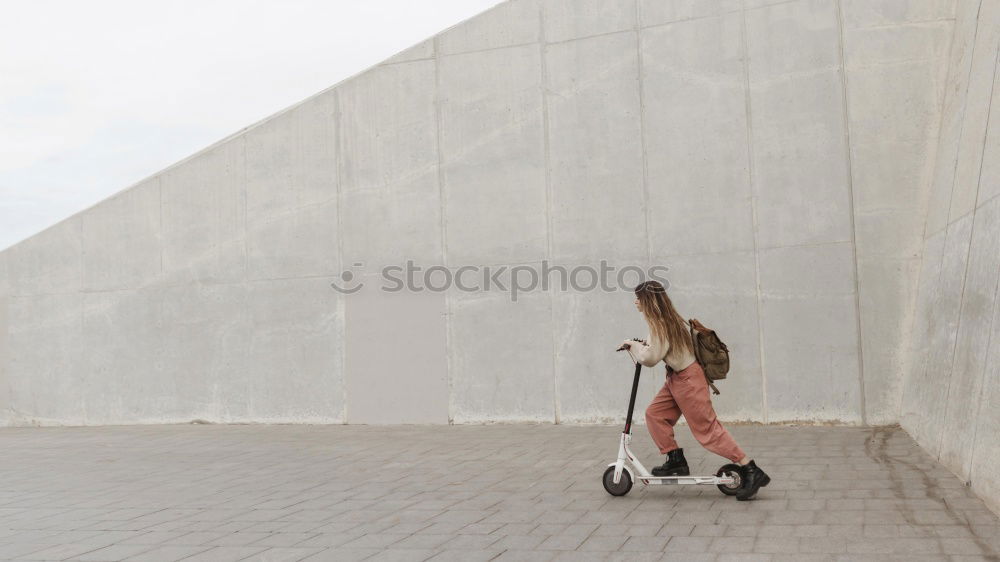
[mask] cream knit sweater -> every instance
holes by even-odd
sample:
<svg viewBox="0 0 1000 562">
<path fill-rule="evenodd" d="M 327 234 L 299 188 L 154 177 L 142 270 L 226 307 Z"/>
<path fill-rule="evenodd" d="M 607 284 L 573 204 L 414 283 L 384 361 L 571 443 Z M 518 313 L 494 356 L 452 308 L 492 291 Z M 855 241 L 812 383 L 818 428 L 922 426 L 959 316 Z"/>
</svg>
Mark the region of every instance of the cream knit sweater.
<svg viewBox="0 0 1000 562">
<path fill-rule="evenodd" d="M 670 347 L 670 342 L 659 340 L 651 335 L 646 339 L 650 344 L 645 344 L 636 340 L 625 340 L 630 346 L 632 353 L 638 362 L 647 367 L 653 367 L 662 360 L 676 372 L 682 371 L 696 361 L 692 352 Z"/>
</svg>

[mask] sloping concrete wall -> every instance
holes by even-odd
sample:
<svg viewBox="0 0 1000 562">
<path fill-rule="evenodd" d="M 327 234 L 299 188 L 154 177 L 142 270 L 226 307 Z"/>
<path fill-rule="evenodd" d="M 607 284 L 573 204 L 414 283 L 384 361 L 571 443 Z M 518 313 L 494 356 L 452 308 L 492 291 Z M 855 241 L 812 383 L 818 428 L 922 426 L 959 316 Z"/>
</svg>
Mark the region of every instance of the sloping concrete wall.
<svg viewBox="0 0 1000 562">
<path fill-rule="evenodd" d="M 903 349 L 913 304 L 932 167 L 922 165 L 936 149 L 954 8 L 952 1 L 774 0 L 663 2 L 659 0 L 511 0 L 229 138 L 0 254 L 10 276 L 5 350 L 0 377 L 7 380 L 9 424 L 93 424 L 210 421 L 417 423 L 516 421 L 592 422 L 623 418 L 630 368 L 612 348 L 646 329 L 627 292 L 537 290 L 513 302 L 502 292 L 386 294 L 369 290 L 344 296 L 328 287 L 347 269 L 372 286 L 381 267 L 410 259 L 425 266 L 595 265 L 604 258 L 618 266 L 665 265 L 680 312 L 714 326 L 733 350 L 734 369 L 715 405 L 722 419 L 765 422 L 891 423 L 896 420 Z M 661 371 L 643 380 L 642 400 L 654 393 Z"/>
<path fill-rule="evenodd" d="M 1000 94 L 997 56 L 1000 43 L 1000 4 L 989 0 L 958 3 L 955 35 L 952 43 L 930 208 L 927 216 L 922 265 L 911 350 L 912 363 L 905 373 L 901 417 L 902 426 L 927 450 L 965 481 L 996 510 L 1000 510 L 1000 479 L 995 470 L 1000 457 L 1000 308 L 997 290 L 1000 275 L 1000 112 L 991 111 Z"/>
<path fill-rule="evenodd" d="M 10 405 L 9 386 L 7 378 L 8 368 L 8 346 L 7 341 L 8 331 L 8 296 L 6 258 L 6 254 L 0 253 L 0 427 L 8 425 L 10 416 Z"/>
</svg>

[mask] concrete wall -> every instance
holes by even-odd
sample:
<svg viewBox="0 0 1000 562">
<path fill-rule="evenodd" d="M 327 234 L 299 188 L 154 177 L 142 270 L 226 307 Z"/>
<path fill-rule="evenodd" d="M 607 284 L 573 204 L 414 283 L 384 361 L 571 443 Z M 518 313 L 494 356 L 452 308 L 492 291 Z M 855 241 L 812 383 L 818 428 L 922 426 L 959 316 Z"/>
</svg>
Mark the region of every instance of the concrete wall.
<svg viewBox="0 0 1000 562">
<path fill-rule="evenodd" d="M 903 427 L 927 450 L 965 481 L 994 508 L 1000 510 L 1000 479 L 995 471 L 1000 458 L 1000 408 L 1000 308 L 997 290 L 1000 277 L 1000 114 L 991 113 L 992 104 L 1000 95 L 997 55 L 1000 44 L 1000 3 L 985 0 L 958 3 L 954 37 L 951 44 L 940 138 L 936 154 L 933 184 L 923 246 L 923 257 L 910 355 L 912 361 L 905 374 L 900 418 Z"/>
<path fill-rule="evenodd" d="M 8 425 L 10 416 L 10 405 L 9 386 L 7 378 L 8 368 L 8 346 L 7 342 L 8 332 L 8 298 L 6 254 L 0 253 L 0 427 Z"/>
<path fill-rule="evenodd" d="M 716 328 L 733 350 L 734 368 L 715 406 L 724 420 L 768 422 L 891 423 L 897 419 L 899 383 L 918 279 L 923 223 L 934 168 L 923 164 L 936 149 L 954 10 L 952 1 L 776 0 L 665 2 L 658 0 L 510 0 L 229 138 L 0 254 L 9 271 L 6 350 L 0 370 L 9 387 L 8 424 L 152 423 L 205 420 L 373 423 L 532 421 L 579 423 L 623 418 L 631 369 L 613 347 L 646 329 L 627 292 L 538 290 L 513 302 L 502 292 L 387 294 L 371 290 L 381 266 L 411 259 L 422 265 L 595 265 L 603 258 L 617 265 L 666 265 L 678 309 Z M 347 297 L 328 287 L 348 269 L 370 285 Z M 663 379 L 659 370 L 643 380 L 643 402 Z"/>
</svg>

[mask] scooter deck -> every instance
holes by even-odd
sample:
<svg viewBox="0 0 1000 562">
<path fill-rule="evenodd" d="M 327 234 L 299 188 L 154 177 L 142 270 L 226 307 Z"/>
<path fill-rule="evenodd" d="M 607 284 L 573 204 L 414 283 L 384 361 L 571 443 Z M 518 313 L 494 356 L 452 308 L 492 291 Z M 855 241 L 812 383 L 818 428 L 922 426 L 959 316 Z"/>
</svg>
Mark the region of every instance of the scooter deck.
<svg viewBox="0 0 1000 562">
<path fill-rule="evenodd" d="M 661 477 L 657 476 L 642 476 L 636 475 L 635 480 L 648 484 L 675 485 L 730 485 L 736 481 L 731 477 L 723 476 L 665 476 Z"/>
</svg>

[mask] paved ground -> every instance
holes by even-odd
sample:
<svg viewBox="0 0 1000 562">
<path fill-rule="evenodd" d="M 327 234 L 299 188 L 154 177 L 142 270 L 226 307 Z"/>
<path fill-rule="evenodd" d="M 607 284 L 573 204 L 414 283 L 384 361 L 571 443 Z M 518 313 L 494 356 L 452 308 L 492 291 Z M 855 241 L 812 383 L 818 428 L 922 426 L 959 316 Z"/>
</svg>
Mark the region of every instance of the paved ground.
<svg viewBox="0 0 1000 562">
<path fill-rule="evenodd" d="M 815 427 L 733 427 L 733 434 L 774 478 L 754 502 L 738 502 L 708 486 L 635 488 L 622 499 L 605 494 L 599 475 L 616 454 L 619 426 L 234 426 L 184 425 L 92 428 L 0 428 L 0 560 L 269 560 L 582 560 L 1000 560 L 1000 520 L 957 479 L 933 461 L 901 430 Z M 700 450 L 683 427 L 679 434 L 694 472 L 711 473 L 725 461 Z M 643 426 L 636 427 L 636 450 L 649 466 L 658 459 Z"/>
</svg>

